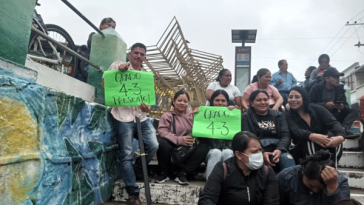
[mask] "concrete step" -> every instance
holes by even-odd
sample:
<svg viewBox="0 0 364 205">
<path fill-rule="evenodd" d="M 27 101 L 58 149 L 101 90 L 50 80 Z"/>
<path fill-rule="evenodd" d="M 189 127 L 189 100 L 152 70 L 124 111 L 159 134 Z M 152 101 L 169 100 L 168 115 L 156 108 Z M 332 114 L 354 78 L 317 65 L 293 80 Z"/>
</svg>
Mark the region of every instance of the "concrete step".
<svg viewBox="0 0 364 205">
<path fill-rule="evenodd" d="M 342 168 L 364 168 L 364 153 L 359 151 L 344 151 L 342 156 L 339 162 L 338 166 Z"/>
<path fill-rule="evenodd" d="M 344 150 L 353 151 L 360 151 L 359 142 L 359 138 L 355 138 L 357 139 L 346 139 L 343 143 L 343 148 Z"/>
<path fill-rule="evenodd" d="M 167 181 L 162 184 L 154 183 L 154 179 L 150 184 L 151 195 L 152 203 L 161 204 L 168 204 L 189 205 L 193 205 L 197 204 L 198 200 L 200 194 L 203 189 L 205 182 L 203 181 L 190 181 L 190 185 L 180 185 L 173 180 Z M 128 196 L 125 189 L 125 186 L 122 180 L 119 180 L 115 182 L 113 198 L 113 201 L 118 202 L 125 202 Z M 144 183 L 138 182 L 137 184 L 140 188 L 140 198 L 142 202 L 145 202 L 145 192 Z"/>
<path fill-rule="evenodd" d="M 345 174 L 348 179 L 349 184 L 350 188 L 353 188 L 360 189 L 364 190 L 364 170 L 362 169 L 343 168 L 342 168 L 337 169 L 342 173 Z"/>
<path fill-rule="evenodd" d="M 364 204 L 364 190 L 356 189 L 350 189 L 351 197 L 349 197 L 358 201 L 363 204 Z"/>
</svg>

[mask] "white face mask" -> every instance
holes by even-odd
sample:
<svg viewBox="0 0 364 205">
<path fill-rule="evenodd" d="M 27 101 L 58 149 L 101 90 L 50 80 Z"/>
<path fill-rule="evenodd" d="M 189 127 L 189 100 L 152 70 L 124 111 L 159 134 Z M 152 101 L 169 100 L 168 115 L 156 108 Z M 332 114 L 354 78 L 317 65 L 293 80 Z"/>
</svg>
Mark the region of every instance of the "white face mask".
<svg viewBox="0 0 364 205">
<path fill-rule="evenodd" d="M 263 157 L 262 152 L 258 152 L 260 153 L 256 153 L 249 155 L 245 155 L 247 154 L 242 153 L 243 155 L 248 156 L 249 160 L 249 162 L 247 163 L 244 162 L 249 169 L 252 170 L 256 170 L 260 168 L 263 164 L 264 160 Z"/>
</svg>

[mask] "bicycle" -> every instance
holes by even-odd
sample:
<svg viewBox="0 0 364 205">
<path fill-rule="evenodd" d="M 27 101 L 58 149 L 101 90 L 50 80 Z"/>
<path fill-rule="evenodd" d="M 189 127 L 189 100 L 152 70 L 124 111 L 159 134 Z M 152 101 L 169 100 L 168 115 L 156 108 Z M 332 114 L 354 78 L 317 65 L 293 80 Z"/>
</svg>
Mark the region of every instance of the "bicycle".
<svg viewBox="0 0 364 205">
<path fill-rule="evenodd" d="M 67 74 L 73 77 L 77 74 L 78 64 L 78 59 L 69 53 L 58 47 L 54 44 L 48 41 L 32 31 L 30 37 L 28 51 L 28 57 L 36 61 L 62 73 Z M 71 37 L 66 30 L 57 25 L 51 24 L 45 24 L 40 14 L 39 15 L 34 8 L 34 12 L 32 26 L 33 27 L 46 34 L 72 50 L 76 52 L 76 47 Z M 37 0 L 36 6 L 40 6 Z"/>
</svg>

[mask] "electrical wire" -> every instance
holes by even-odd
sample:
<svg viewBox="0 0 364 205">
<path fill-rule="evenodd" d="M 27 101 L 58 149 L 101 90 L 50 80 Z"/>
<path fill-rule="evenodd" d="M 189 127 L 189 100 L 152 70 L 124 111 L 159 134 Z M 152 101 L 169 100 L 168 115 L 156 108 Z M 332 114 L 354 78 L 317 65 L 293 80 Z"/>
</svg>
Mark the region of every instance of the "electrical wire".
<svg viewBox="0 0 364 205">
<path fill-rule="evenodd" d="M 332 55 L 331 53 L 331 57 L 333 57 L 336 52 L 348 41 L 348 39 L 342 44 L 341 45 Z M 353 32 L 351 36 L 350 37 L 356 33 L 357 32 Z"/>
</svg>

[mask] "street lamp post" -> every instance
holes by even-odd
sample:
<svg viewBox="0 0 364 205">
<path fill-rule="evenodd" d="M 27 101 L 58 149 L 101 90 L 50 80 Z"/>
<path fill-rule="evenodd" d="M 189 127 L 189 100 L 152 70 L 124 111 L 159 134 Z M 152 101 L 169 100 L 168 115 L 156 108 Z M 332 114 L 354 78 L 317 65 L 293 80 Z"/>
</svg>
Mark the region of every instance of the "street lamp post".
<svg viewBox="0 0 364 205">
<path fill-rule="evenodd" d="M 257 29 L 245 30 L 234 30 L 233 28 L 232 33 L 232 43 L 240 43 L 242 44 L 241 48 L 240 46 L 235 47 L 235 84 L 239 89 L 242 94 L 249 83 L 250 85 L 251 73 L 251 47 L 249 46 L 245 46 L 245 43 L 255 43 L 257 33 Z"/>
</svg>

